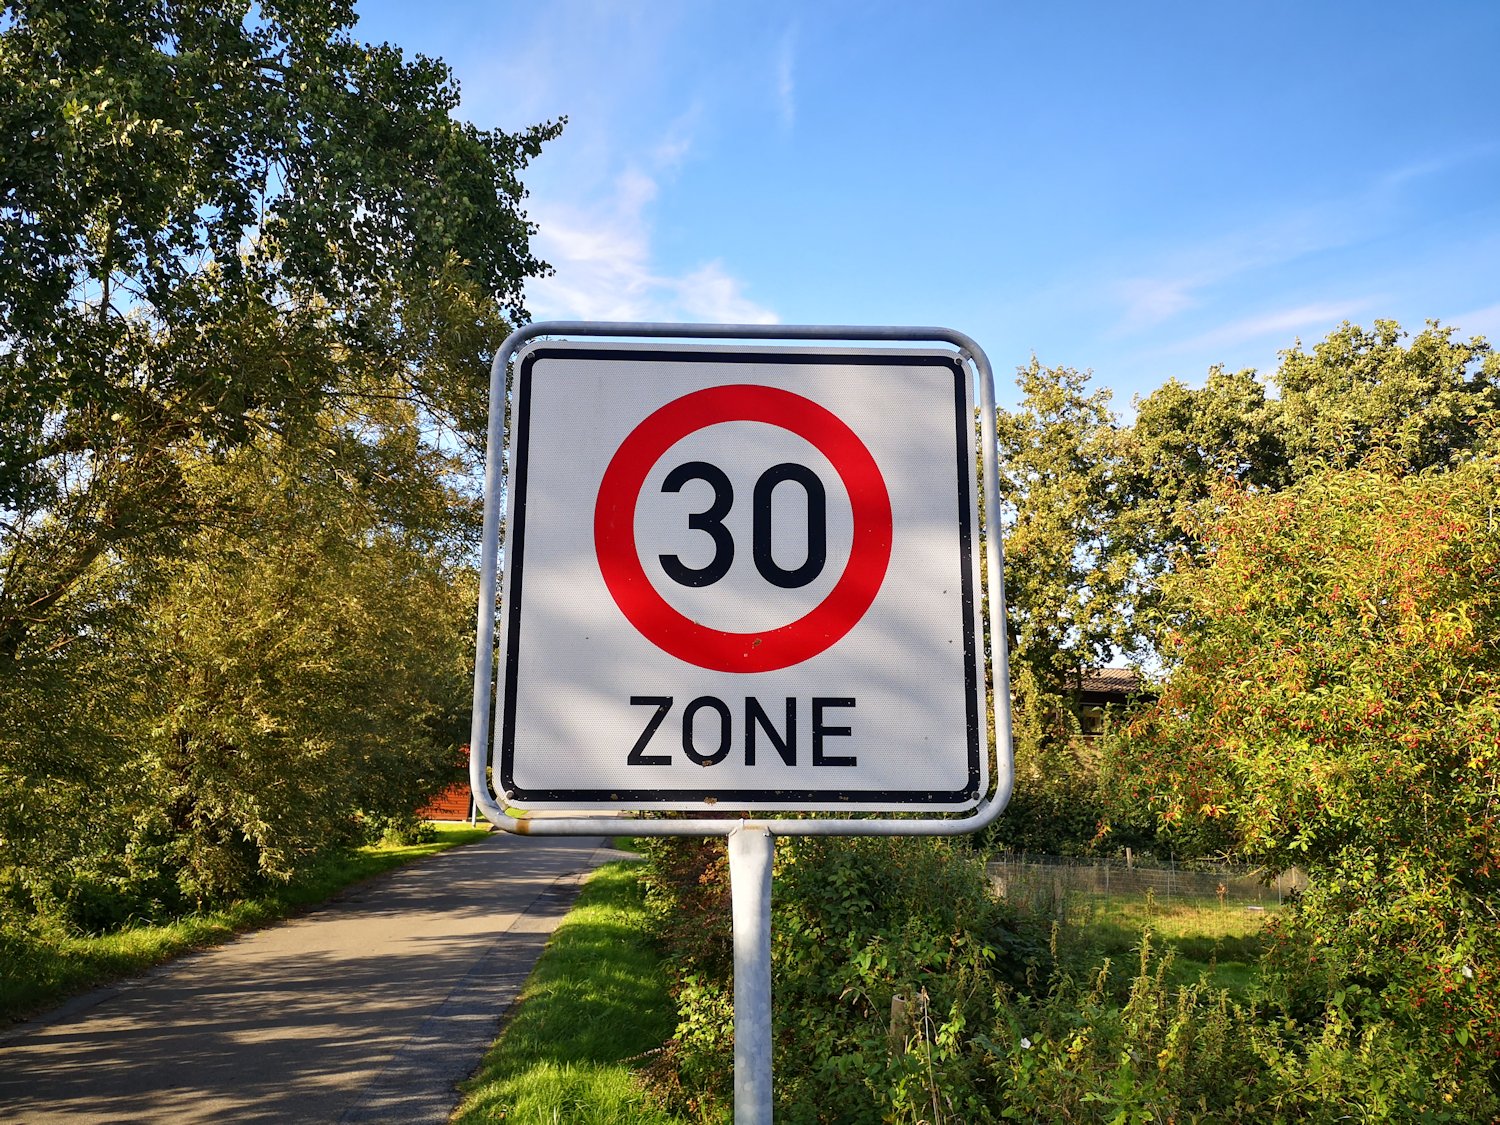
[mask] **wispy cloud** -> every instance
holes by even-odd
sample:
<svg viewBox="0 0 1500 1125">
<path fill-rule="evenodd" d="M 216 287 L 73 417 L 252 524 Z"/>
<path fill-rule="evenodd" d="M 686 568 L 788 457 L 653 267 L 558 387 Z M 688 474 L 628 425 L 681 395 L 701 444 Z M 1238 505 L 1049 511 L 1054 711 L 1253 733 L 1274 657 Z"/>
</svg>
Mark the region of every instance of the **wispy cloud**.
<svg viewBox="0 0 1500 1125">
<path fill-rule="evenodd" d="M 1213 302 L 1216 291 L 1250 274 L 1289 263 L 1308 256 L 1350 244 L 1360 237 L 1356 228 L 1336 212 L 1319 209 L 1287 213 L 1264 222 L 1177 247 L 1162 256 L 1157 269 L 1148 274 L 1122 278 L 1107 286 L 1119 311 L 1111 335 L 1126 336 L 1155 329 L 1186 312 Z"/>
<path fill-rule="evenodd" d="M 542 202 L 532 207 L 539 229 L 532 245 L 555 269 L 553 276 L 534 281 L 527 290 L 532 313 L 542 319 L 775 323 L 777 314 L 747 297 L 741 284 L 720 261 L 708 261 L 681 273 L 662 272 L 654 262 L 649 211 L 659 192 L 657 179 L 634 167 L 616 178 L 611 196 L 600 204 L 585 206 Z"/>
<path fill-rule="evenodd" d="M 1237 319 L 1177 343 L 1170 351 L 1191 352 L 1219 348 L 1228 348 L 1273 338 L 1280 344 L 1288 343 L 1288 337 L 1306 331 L 1315 332 L 1321 336 L 1341 322 L 1355 317 L 1378 303 L 1375 298 L 1306 304 Z"/>
<path fill-rule="evenodd" d="M 1472 310 L 1450 318 L 1447 322 L 1456 326 L 1461 336 L 1468 337 L 1482 335 L 1492 342 L 1500 341 L 1500 302 L 1485 307 Z"/>
<path fill-rule="evenodd" d="M 797 24 L 791 24 L 778 41 L 774 63 L 774 89 L 777 107 L 782 125 L 789 130 L 794 127 L 796 118 L 795 66 L 797 43 Z"/>
<path fill-rule="evenodd" d="M 1116 311 L 1110 335 L 1116 338 L 1151 332 L 1191 312 L 1211 309 L 1250 278 L 1331 252 L 1353 247 L 1380 237 L 1404 213 L 1407 189 L 1423 180 L 1451 173 L 1493 153 L 1495 144 L 1473 146 L 1388 169 L 1347 195 L 1269 212 L 1260 220 L 1194 241 L 1179 243 L 1155 254 L 1145 269 L 1104 283 L 1105 299 Z M 1214 343 L 1227 326 L 1195 339 Z M 1252 326 L 1259 317 L 1234 323 Z"/>
<path fill-rule="evenodd" d="M 1483 160 L 1494 154 L 1498 146 L 1495 142 L 1483 142 L 1432 157 L 1415 161 L 1390 170 L 1380 177 L 1372 189 L 1372 194 L 1397 192 L 1404 189 L 1407 185 L 1437 175 L 1442 175 L 1475 161 Z"/>
<path fill-rule="evenodd" d="M 1198 302 L 1194 292 L 1200 285 L 1191 278 L 1164 279 L 1130 278 L 1116 283 L 1115 294 L 1125 305 L 1118 328 L 1135 330 L 1159 324 L 1194 306 Z"/>
<path fill-rule="evenodd" d="M 493 38 L 481 36 L 460 56 L 464 78 L 463 113 L 481 123 L 507 126 L 566 114 L 570 121 L 559 138 L 548 145 L 526 174 L 528 217 L 539 226 L 531 248 L 554 268 L 554 275 L 528 283 L 527 304 L 533 315 L 544 318 L 774 322 L 777 314 L 747 295 L 733 263 L 704 254 L 674 255 L 657 237 L 653 216 L 667 212 L 681 172 L 693 163 L 697 138 L 722 129 L 719 63 L 707 67 L 704 76 L 684 84 L 679 74 L 685 46 L 702 28 L 698 6 L 674 0 L 559 0 L 525 10 L 485 10 L 473 18 L 488 30 L 524 47 L 497 58 L 483 46 Z M 795 26 L 771 46 L 771 99 L 782 121 L 790 125 L 795 115 Z M 752 64 L 766 74 L 765 47 L 759 45 Z"/>
<path fill-rule="evenodd" d="M 776 323 L 779 319 L 775 313 L 743 296 L 741 282 L 729 274 L 721 262 L 713 261 L 678 280 L 668 280 L 667 284 L 676 291 L 678 304 L 688 314 L 686 319 L 725 323 Z"/>
</svg>

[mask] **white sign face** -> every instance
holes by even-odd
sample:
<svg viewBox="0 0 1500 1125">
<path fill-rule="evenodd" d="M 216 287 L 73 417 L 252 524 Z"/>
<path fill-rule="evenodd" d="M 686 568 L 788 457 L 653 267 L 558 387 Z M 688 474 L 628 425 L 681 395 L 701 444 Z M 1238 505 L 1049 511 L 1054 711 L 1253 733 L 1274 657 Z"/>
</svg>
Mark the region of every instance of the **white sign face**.
<svg viewBox="0 0 1500 1125">
<path fill-rule="evenodd" d="M 988 782 L 980 632 L 973 388 L 967 368 L 953 352 L 540 342 L 518 355 L 513 393 L 496 766 L 506 800 L 520 807 L 958 811 L 976 806 Z"/>
</svg>

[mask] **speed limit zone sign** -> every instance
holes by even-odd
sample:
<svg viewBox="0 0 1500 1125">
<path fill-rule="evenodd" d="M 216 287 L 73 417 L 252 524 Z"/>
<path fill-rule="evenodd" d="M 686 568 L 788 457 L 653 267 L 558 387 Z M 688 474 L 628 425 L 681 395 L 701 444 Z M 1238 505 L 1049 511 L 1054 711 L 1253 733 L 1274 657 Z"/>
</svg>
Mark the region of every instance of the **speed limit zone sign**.
<svg viewBox="0 0 1500 1125">
<path fill-rule="evenodd" d="M 509 802 L 522 807 L 926 811 L 967 811 L 983 797 L 988 782 L 981 653 L 974 391 L 968 369 L 953 351 L 535 342 L 517 355 L 513 387 L 500 648 L 497 781 Z"/>
</svg>

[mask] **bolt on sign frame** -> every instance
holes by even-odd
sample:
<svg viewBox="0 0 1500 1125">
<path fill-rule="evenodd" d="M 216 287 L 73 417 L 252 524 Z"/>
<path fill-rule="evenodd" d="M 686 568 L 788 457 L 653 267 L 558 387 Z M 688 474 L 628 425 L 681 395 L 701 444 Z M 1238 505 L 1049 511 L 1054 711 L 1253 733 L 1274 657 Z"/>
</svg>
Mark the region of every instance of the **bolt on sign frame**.
<svg viewBox="0 0 1500 1125">
<path fill-rule="evenodd" d="M 870 815 L 914 809 L 911 803 L 880 804 L 880 795 L 855 794 L 849 804 L 859 815 L 777 816 L 775 811 L 831 808 L 826 802 L 798 805 L 796 796 L 778 803 L 746 803 L 763 811 L 754 815 L 631 819 L 630 835 L 728 836 L 735 951 L 736 1125 L 758 1125 L 771 1120 L 770 889 L 774 835 L 943 835 L 975 832 L 992 822 L 1007 805 L 1014 783 L 1001 539 L 993 372 L 984 351 L 970 337 L 948 328 L 815 325 L 739 325 L 587 322 L 537 322 L 514 331 L 494 356 L 491 371 L 469 779 L 477 808 L 498 828 L 521 835 L 618 835 L 623 827 L 616 817 L 567 815 L 532 818 L 510 816 L 492 791 L 487 768 L 504 784 L 513 762 L 495 747 L 492 698 L 506 715 L 505 675 L 497 681 L 494 657 L 502 501 L 517 505 L 507 486 L 507 452 L 503 447 L 512 360 L 531 341 L 572 341 L 579 337 L 629 342 L 638 348 L 646 341 L 732 341 L 742 351 L 787 352 L 789 342 L 819 341 L 859 346 L 862 356 L 912 356 L 912 344 L 947 345 L 954 350 L 922 353 L 944 357 L 977 389 L 982 520 L 982 591 L 973 591 L 973 615 L 987 597 L 991 697 L 990 714 L 978 716 L 979 778 L 988 780 L 988 789 L 959 806 L 964 815 Z M 572 809 L 704 808 L 704 804 L 599 799 L 593 794 Z M 986 719 L 993 719 L 994 746 L 988 746 Z M 513 469 L 518 451 L 510 449 L 509 464 Z"/>
</svg>

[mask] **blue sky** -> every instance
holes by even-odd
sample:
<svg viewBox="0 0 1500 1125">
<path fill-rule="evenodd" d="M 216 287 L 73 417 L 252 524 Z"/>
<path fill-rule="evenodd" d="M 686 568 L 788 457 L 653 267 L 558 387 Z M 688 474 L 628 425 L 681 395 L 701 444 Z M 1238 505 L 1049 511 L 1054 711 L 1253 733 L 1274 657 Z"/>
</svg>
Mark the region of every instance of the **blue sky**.
<svg viewBox="0 0 1500 1125">
<path fill-rule="evenodd" d="M 362 0 L 357 34 L 446 59 L 463 87 L 462 115 L 482 126 L 512 129 L 565 114 L 570 124 L 527 173 L 537 250 L 557 271 L 528 290 L 537 319 L 656 319 L 948 325 L 976 337 L 996 365 L 1002 404 L 1015 399 L 1008 373 L 1035 353 L 1044 363 L 1091 369 L 1122 410 L 1172 376 L 1196 385 L 1212 364 L 1273 370 L 1279 349 L 1320 339 L 1341 322 L 1394 318 L 1411 329 L 1434 317 L 1472 334 L 1500 337 L 1500 78 L 1490 56 L 1500 39 L 1500 2 L 1296 2 L 888 3 L 869 0 L 745 4 L 665 1 Z"/>
</svg>

